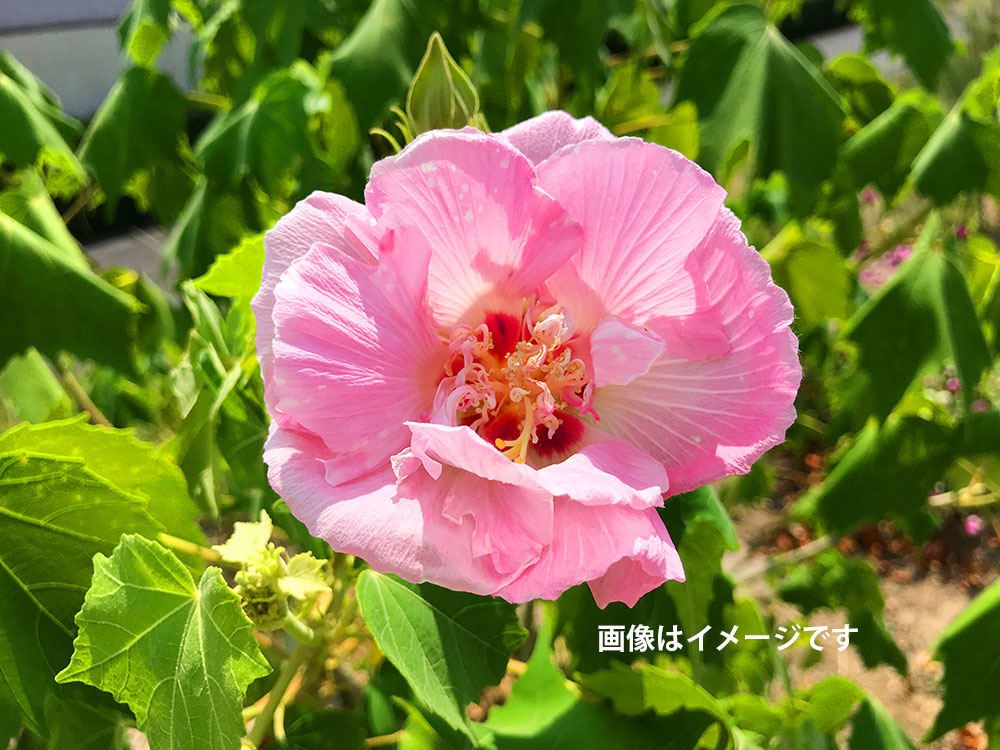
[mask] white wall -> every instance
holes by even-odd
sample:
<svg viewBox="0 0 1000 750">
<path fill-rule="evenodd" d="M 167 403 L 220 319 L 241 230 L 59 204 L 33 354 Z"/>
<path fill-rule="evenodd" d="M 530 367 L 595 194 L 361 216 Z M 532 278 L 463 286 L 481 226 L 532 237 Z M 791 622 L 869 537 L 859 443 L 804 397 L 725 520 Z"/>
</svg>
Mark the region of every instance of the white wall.
<svg viewBox="0 0 1000 750">
<path fill-rule="evenodd" d="M 127 63 L 120 53 L 115 21 L 105 25 L 80 25 L 73 27 L 16 30 L 0 33 L 0 49 L 10 53 L 54 91 L 61 99 L 65 110 L 74 117 L 86 119 L 92 116 Z M 170 43 L 164 47 L 156 66 L 171 75 L 183 90 L 189 90 L 191 86 L 187 75 L 187 51 L 191 37 L 185 33 L 175 33 Z M 0 13 L 3 5 L 10 0 L 0 0 Z"/>
</svg>

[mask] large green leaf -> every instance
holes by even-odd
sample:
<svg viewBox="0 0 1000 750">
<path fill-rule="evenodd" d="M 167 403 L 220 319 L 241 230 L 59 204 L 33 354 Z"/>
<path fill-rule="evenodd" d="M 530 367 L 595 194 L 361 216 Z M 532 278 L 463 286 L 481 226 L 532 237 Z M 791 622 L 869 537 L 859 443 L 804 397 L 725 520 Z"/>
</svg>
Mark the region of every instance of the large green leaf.
<svg viewBox="0 0 1000 750">
<path fill-rule="evenodd" d="M 955 48 L 946 24 L 932 0 L 852 0 L 849 13 L 852 19 L 862 24 L 866 30 L 865 47 L 870 50 L 886 47 L 901 55 L 922 84 L 929 90 L 934 90 L 940 74 Z"/>
<path fill-rule="evenodd" d="M 170 28 L 171 0 L 133 0 L 119 23 L 118 30 L 119 41 L 123 52 L 128 53 L 135 62 L 142 66 L 152 66 L 166 41 L 170 38 Z"/>
<path fill-rule="evenodd" d="M 918 542 L 927 539 L 935 529 L 935 523 L 928 511 L 926 500 L 929 491 L 955 458 L 955 437 L 953 429 L 913 416 L 893 417 L 880 427 L 873 419 L 861 431 L 822 484 L 809 492 L 794 505 L 794 515 L 800 519 L 808 519 L 835 533 L 847 533 L 863 523 L 890 518 Z"/>
<path fill-rule="evenodd" d="M 53 92 L 10 54 L 0 50 L 0 72 L 9 77 L 22 91 L 35 108 L 45 116 L 56 128 L 69 145 L 75 144 L 82 130 L 80 122 L 64 113 L 59 100 Z"/>
<path fill-rule="evenodd" d="M 77 620 L 79 630 L 70 664 L 56 677 L 59 682 L 81 681 L 109 692 L 132 709 L 153 750 L 237 750 L 245 730 L 240 709 L 249 683 L 271 671 L 253 636 L 253 626 L 241 609 L 238 597 L 227 587 L 218 568 L 208 568 L 197 585 L 186 567 L 170 551 L 140 536 L 125 536 L 110 557 L 95 556 L 93 582 Z"/>
<path fill-rule="evenodd" d="M 33 423 L 43 422 L 51 418 L 66 417 L 73 413 L 73 407 L 69 397 L 45 360 L 35 349 L 29 348 L 24 354 L 11 357 L 4 368 L 0 371 L 0 400 L 11 407 L 22 420 Z"/>
<path fill-rule="evenodd" d="M 192 185 L 179 151 L 185 136 L 186 99 L 166 75 L 150 69 L 130 68 L 122 74 L 89 125 L 79 150 L 79 157 L 92 172 L 110 206 L 114 207 L 122 194 L 135 198 L 142 210 L 151 211 L 162 221 L 169 222 L 176 218 Z"/>
<path fill-rule="evenodd" d="M 940 106 L 935 99 L 918 90 L 902 95 L 887 109 L 849 139 L 843 148 L 842 159 L 852 173 L 857 188 L 873 183 L 888 200 L 894 198 L 907 180 L 914 160 L 926 143 L 942 118 Z"/>
<path fill-rule="evenodd" d="M 1000 692 L 992 688 L 1000 682 L 1000 582 L 995 582 L 984 591 L 947 626 L 935 645 L 934 657 L 943 663 L 945 670 L 942 682 L 944 690 L 943 705 L 925 739 L 927 741 L 938 737 L 951 729 L 982 718 L 1000 716 Z"/>
<path fill-rule="evenodd" d="M 76 240 L 69 231 L 50 195 L 36 172 L 26 170 L 17 173 L 16 178 L 19 183 L 0 193 L 0 211 L 37 234 L 63 251 L 62 258 L 81 269 L 88 269 L 87 263 Z"/>
<path fill-rule="evenodd" d="M 841 254 L 830 244 L 807 235 L 798 224 L 791 224 L 780 232 L 760 253 L 769 262 L 776 282 L 788 292 L 796 312 L 797 323 L 804 330 L 825 323 L 832 318 L 847 319 L 849 309 L 849 297 L 852 290 L 852 278 Z"/>
<path fill-rule="evenodd" d="M 14 448 L 0 453 L 0 554 L 0 646 L 0 702 L 16 704 L 26 725 L 34 731 L 45 732 L 45 702 L 54 687 L 53 676 L 69 657 L 74 629 L 73 618 L 90 583 L 93 554 L 110 551 L 124 532 L 155 534 L 160 527 L 145 510 L 145 500 L 111 485 L 79 459 L 57 458 Z"/>
<path fill-rule="evenodd" d="M 904 263 L 889 282 L 849 320 L 843 332 L 844 338 L 858 347 L 858 366 L 867 378 L 867 388 L 873 412 L 881 418 L 886 417 L 916 377 L 953 363 L 964 386 L 962 394 L 967 407 L 971 404 L 980 376 L 991 360 L 964 276 L 950 257 L 932 248 L 940 224 L 933 218 L 924 230 L 911 258 Z"/>
<path fill-rule="evenodd" d="M 941 205 L 949 203 L 962 193 L 984 191 L 1000 198 L 1000 127 L 995 114 L 1000 102 L 1000 50 L 996 50 L 985 59 L 981 75 L 968 86 L 961 99 L 933 134 L 914 162 L 911 179 L 918 191 Z"/>
<path fill-rule="evenodd" d="M 415 0 L 375 0 L 355 28 L 334 50 L 330 60 L 330 74 L 343 84 L 354 107 L 361 127 L 366 129 L 383 114 L 392 102 L 401 102 L 407 90 L 415 67 L 420 58 L 426 37 L 423 31 L 422 12 Z"/>
<path fill-rule="evenodd" d="M 853 717 L 849 750 L 913 750 L 913 745 L 903 730 L 881 704 L 873 697 L 867 696 Z"/>
<path fill-rule="evenodd" d="M 0 339 L 0 363 L 31 346 L 52 357 L 64 350 L 127 371 L 132 369 L 131 350 L 137 304 L 134 298 L 116 289 L 89 270 L 79 248 L 56 245 L 4 213 L 0 213 L 0 299 L 4 300 L 0 313 L 0 327 L 5 333 Z"/>
<path fill-rule="evenodd" d="M 83 182 L 83 169 L 65 138 L 70 129 L 64 119 L 53 119 L 59 111 L 39 85 L 32 85 L 34 79 L 28 74 L 18 77 L 19 66 L 5 53 L 0 53 L 0 120 L 3 124 L 3 131 L 0 135 L 0 163 L 8 163 L 24 169 L 38 164 L 45 171 L 50 190 L 61 195 L 70 195 Z"/>
<path fill-rule="evenodd" d="M 244 238 L 239 244 L 228 253 L 218 256 L 206 273 L 193 281 L 196 288 L 211 295 L 235 297 L 248 301 L 256 294 L 261 284 L 263 266 L 265 254 L 262 233 Z"/>
<path fill-rule="evenodd" d="M 310 117 L 329 110 L 331 103 L 316 72 L 304 61 L 288 69 L 277 69 L 260 83 L 250 98 L 232 110 L 219 115 L 198 141 L 195 151 L 197 158 L 204 160 L 206 175 L 235 186 L 253 176 L 270 196 L 279 196 L 288 175 L 300 167 L 305 159 L 316 158 L 309 127 Z"/>
<path fill-rule="evenodd" d="M 581 699 L 579 688 L 570 685 L 563 674 L 552 661 L 552 634 L 551 617 L 547 616 L 539 630 L 534 648 L 525 671 L 515 682 L 505 704 L 493 708 L 483 726 L 493 734 L 497 750 L 533 750 L 540 747 L 549 750 L 606 750 L 610 748 L 642 748 L 651 747 L 690 750 L 695 744 L 666 718 L 653 716 L 623 717 L 605 707 Z M 702 732 L 712 723 L 712 719 L 702 725 Z M 686 714 L 677 718 L 687 719 Z"/>
<path fill-rule="evenodd" d="M 36 426 L 22 425 L 14 428 L 0 436 L 0 452 L 27 451 L 70 460 L 84 460 L 89 470 L 122 491 L 143 498 L 147 503 L 147 511 L 173 535 L 201 544 L 207 543 L 204 534 L 194 519 L 196 509 L 188 496 L 186 482 L 179 468 L 157 452 L 154 447 L 137 439 L 132 430 L 109 429 L 88 424 L 80 418 L 50 422 Z"/>
<path fill-rule="evenodd" d="M 775 589 L 781 598 L 798 606 L 806 616 L 820 609 L 843 609 L 850 625 L 859 630 L 851 635 L 851 644 L 857 648 L 866 666 L 871 669 L 881 663 L 888 663 L 904 676 L 909 672 L 906 656 L 888 633 L 882 618 L 885 603 L 876 573 L 866 560 L 858 558 L 846 558 L 836 549 L 826 551 L 809 561 L 798 564 L 783 571 Z"/>
<path fill-rule="evenodd" d="M 736 148 L 749 143 L 753 175 L 764 177 L 779 169 L 788 179 L 793 207 L 804 212 L 813 205 L 821 183 L 830 175 L 836 162 L 842 115 L 837 94 L 817 69 L 770 24 L 760 9 L 750 5 L 735 5 L 712 19 L 693 41 L 678 82 L 676 101 L 692 100 L 697 107 L 701 132 L 698 161 L 718 176 Z"/>
<path fill-rule="evenodd" d="M 163 250 L 165 261 L 178 263 L 182 277 L 198 276 L 206 271 L 216 256 L 230 250 L 240 242 L 245 235 L 261 229 L 256 196 L 245 182 L 235 188 L 230 188 L 225 179 L 207 179 L 203 177 L 197 183 L 165 242 Z"/>
<path fill-rule="evenodd" d="M 451 591 L 427 584 L 417 585 L 407 583 L 396 577 L 365 571 L 359 579 L 357 590 L 361 611 L 380 648 L 405 677 L 423 703 L 452 726 L 474 738 L 464 709 L 468 703 L 478 699 L 484 687 L 497 684 L 504 675 L 509 655 L 527 636 L 511 605 L 498 599 Z"/>
<path fill-rule="evenodd" d="M 719 749 L 732 742 L 732 729 L 729 717 L 713 696 L 686 675 L 645 664 L 635 669 L 619 663 L 612 664 L 610 669 L 583 676 L 580 681 L 584 688 L 611 700 L 617 711 L 629 716 L 637 716 L 650 711 L 662 716 L 674 716 L 675 743 L 683 736 L 692 747 L 700 742 Z"/>
</svg>

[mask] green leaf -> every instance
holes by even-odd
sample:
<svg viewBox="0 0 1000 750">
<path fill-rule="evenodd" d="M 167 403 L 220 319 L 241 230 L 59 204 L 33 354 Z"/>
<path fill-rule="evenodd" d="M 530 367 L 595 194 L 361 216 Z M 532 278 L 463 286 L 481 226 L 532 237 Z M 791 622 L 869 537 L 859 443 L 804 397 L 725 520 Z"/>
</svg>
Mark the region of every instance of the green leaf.
<svg viewBox="0 0 1000 750">
<path fill-rule="evenodd" d="M 552 630 L 551 615 L 547 615 L 539 629 L 535 645 L 525 671 L 515 682 L 509 696 L 502 706 L 493 706 L 483 726 L 494 734 L 497 750 L 532 750 L 536 748 L 551 750 L 606 750 L 610 748 L 639 748 L 652 747 L 690 750 L 692 743 L 684 744 L 687 738 L 678 733 L 678 745 L 672 741 L 675 735 L 668 719 L 658 717 L 624 718 L 602 706 L 581 700 L 578 688 L 571 686 L 552 660 Z"/>
<path fill-rule="evenodd" d="M 59 682 L 81 681 L 109 692 L 116 700 L 128 704 L 135 714 L 139 728 L 147 734 L 152 750 L 200 750 L 204 748 L 238 748 L 245 730 L 240 710 L 248 684 L 271 671 L 254 638 L 252 626 L 240 607 L 238 597 L 227 587 L 218 568 L 208 568 L 197 585 L 186 567 L 169 551 L 143 537 L 126 535 L 110 557 L 95 556 L 93 582 L 77 620 L 79 630 L 70 664 L 56 677 Z"/>
<path fill-rule="evenodd" d="M 748 141 L 752 150 L 752 176 L 767 177 L 778 169 L 787 176 L 794 208 L 806 212 L 815 201 L 821 183 L 830 176 L 836 162 L 842 116 L 838 96 L 819 71 L 770 24 L 760 9 L 749 5 L 733 5 L 714 17 L 694 39 L 678 81 L 676 101 L 692 100 L 698 111 L 701 130 L 698 161 L 718 175 L 736 148 Z"/>
<path fill-rule="evenodd" d="M 9 359 L 6 366 L 0 373 L 0 396 L 10 404 L 22 420 L 33 423 L 43 422 L 50 418 L 61 416 L 69 416 L 72 412 L 72 403 L 47 363 L 35 349 L 29 348 L 23 356 L 14 356 Z"/>
<path fill-rule="evenodd" d="M 843 677 L 833 675 L 824 678 L 807 690 L 798 692 L 788 700 L 785 706 L 786 713 L 797 722 L 808 720 L 823 734 L 834 734 L 846 722 L 857 705 L 865 697 L 863 691 L 851 681 Z"/>
<path fill-rule="evenodd" d="M 681 544 L 687 530 L 702 520 L 712 523 L 721 534 L 724 549 L 734 551 L 739 548 L 739 543 L 734 525 L 728 513 L 711 485 L 705 485 L 695 490 L 672 496 L 666 500 L 659 513 L 668 529 L 675 545 Z"/>
<path fill-rule="evenodd" d="M 89 270 L 80 250 L 57 246 L 5 214 L 0 213 L 0 297 L 4 302 L 0 314 L 0 327 L 5 333 L 0 339 L 0 363 L 32 346 L 52 358 L 63 350 L 127 371 L 132 371 L 131 343 L 135 328 L 136 301 L 130 296 L 118 290 Z"/>
<path fill-rule="evenodd" d="M 0 54 L 0 122 L 4 122 L 3 138 L 0 144 L 0 163 L 10 163 L 20 168 L 28 168 L 37 165 L 42 169 L 50 189 L 54 194 L 69 196 L 82 184 L 84 177 L 83 169 L 66 140 L 63 131 L 69 130 L 65 119 L 53 119 L 53 112 L 58 110 L 27 73 L 22 77 L 17 76 L 19 66 L 5 53 Z"/>
<path fill-rule="evenodd" d="M 20 179 L 20 184 L 0 193 L 0 211 L 45 239 L 63 251 L 63 257 L 82 270 L 88 269 L 87 262 L 80 250 L 79 245 L 67 228 L 49 193 L 37 173 L 32 170 L 17 173 L 16 177 Z"/>
<path fill-rule="evenodd" d="M 78 459 L 62 459 L 9 447 L 0 452 L 0 537 L 5 541 L 0 547 L 0 635 L 0 703 L 16 704 L 26 725 L 38 734 L 46 732 L 45 703 L 53 687 L 54 672 L 69 658 L 73 633 L 73 618 L 90 583 L 93 554 L 110 551 L 124 532 L 156 534 L 160 527 L 146 512 L 144 500 L 112 486 Z"/>
<path fill-rule="evenodd" d="M 935 739 L 949 730 L 986 717 L 997 717 L 1000 713 L 1000 693 L 991 688 L 1000 682 L 1000 582 L 995 582 L 973 600 L 943 631 L 935 644 L 934 658 L 944 664 L 943 691 L 943 705 L 924 741 Z"/>
<path fill-rule="evenodd" d="M 629 716 L 636 716 L 651 711 L 662 716 L 668 716 L 682 711 L 689 715 L 678 717 L 684 724 L 677 731 L 686 735 L 692 746 L 701 740 L 711 747 L 724 747 L 732 741 L 732 730 L 728 716 L 712 695 L 687 676 L 676 672 L 670 672 L 652 665 L 641 665 L 634 669 L 616 661 L 609 669 L 581 677 L 581 684 L 586 689 L 611 700 L 617 711 Z M 711 727 L 715 728 L 711 735 L 703 737 Z"/>
<path fill-rule="evenodd" d="M 162 222 L 171 222 L 176 218 L 192 186 L 179 150 L 186 141 L 185 131 L 186 99 L 167 76 L 157 71 L 143 68 L 131 68 L 122 73 L 91 122 L 80 146 L 79 157 L 93 174 L 112 209 L 123 194 L 134 198 L 142 211 L 152 211 Z"/>
<path fill-rule="evenodd" d="M 123 51 L 128 53 L 138 65 L 150 68 L 155 62 L 164 44 L 170 37 L 170 26 L 171 0 L 133 0 L 118 26 L 119 43 Z"/>
<path fill-rule="evenodd" d="M 183 277 L 198 276 L 206 271 L 216 256 L 227 252 L 240 243 L 247 234 L 261 229 L 257 198 L 246 183 L 232 189 L 221 179 L 200 178 L 164 244 L 163 251 L 165 262 L 178 262 Z"/>
<path fill-rule="evenodd" d="M 460 128 L 472 124 L 479 109 L 479 97 L 469 78 L 449 53 L 440 34 L 436 32 L 429 38 L 427 49 L 413 79 L 408 93 L 406 110 L 413 127 L 414 135 L 431 130 L 445 128 Z"/>
<path fill-rule="evenodd" d="M 212 295 L 234 297 L 249 301 L 256 293 L 260 286 L 265 253 L 262 233 L 244 238 L 236 247 L 229 252 L 216 257 L 212 265 L 205 274 L 194 280 L 194 285 L 200 290 Z"/>
<path fill-rule="evenodd" d="M 933 134 L 914 162 L 911 179 L 918 191 L 940 205 L 949 203 L 962 193 L 984 191 L 1000 198 L 1000 123 L 996 122 L 995 112 L 1000 103 L 1000 50 L 996 50 L 985 59 L 980 77 L 969 84 L 961 99 Z"/>
<path fill-rule="evenodd" d="M 423 31 L 422 14 L 415 0 L 374 0 L 367 11 L 348 36 L 334 49 L 330 61 L 330 74 L 342 83 L 354 107 L 361 127 L 367 129 L 377 118 L 381 117 L 392 102 L 401 100 L 412 78 L 414 65 L 419 59 L 426 35 Z"/>
<path fill-rule="evenodd" d="M 937 100 L 920 91 L 913 91 L 899 97 L 892 106 L 859 131 L 847 141 L 842 152 L 842 159 L 852 173 L 856 188 L 873 183 L 888 200 L 892 201 L 908 179 L 914 161 L 943 117 Z"/>
<path fill-rule="evenodd" d="M 206 538 L 195 520 L 196 509 L 188 495 L 186 482 L 179 468 L 157 452 L 154 447 L 137 439 L 132 429 L 111 429 L 88 424 L 80 417 L 74 419 L 49 422 L 35 426 L 22 425 L 0 435 L 0 452 L 25 451 L 49 455 L 61 459 L 85 461 L 89 470 L 123 492 L 142 498 L 147 503 L 146 510 L 173 535 L 200 544 L 206 544 Z"/>
<path fill-rule="evenodd" d="M 902 728 L 888 713 L 882 704 L 872 697 L 867 696 L 853 717 L 849 750 L 913 750 L 913 745 Z"/>
<path fill-rule="evenodd" d="M 822 484 L 809 492 L 792 507 L 796 519 L 808 519 L 835 533 L 846 533 L 865 522 L 875 522 L 888 517 L 918 542 L 928 539 L 935 529 L 935 522 L 928 512 L 927 495 L 934 482 L 941 478 L 955 457 L 956 444 L 954 430 L 915 416 L 893 417 L 880 427 L 873 419 L 864 427 Z"/>
<path fill-rule="evenodd" d="M 82 130 L 81 123 L 63 112 L 60 101 L 53 92 L 10 54 L 0 50 L 0 72 L 9 77 L 22 91 L 35 108 L 45 116 L 56 128 L 68 144 L 75 144 Z"/>
<path fill-rule="evenodd" d="M 975 385 L 991 360 L 964 277 L 951 258 L 930 248 L 936 237 L 940 223 L 932 217 L 925 228 L 911 258 L 904 263 L 889 282 L 849 320 L 843 331 L 843 337 L 858 347 L 858 367 L 867 377 L 867 385 L 873 411 L 879 417 L 886 417 L 916 377 L 940 368 L 945 364 L 955 364 L 962 386 L 967 409 L 974 397 Z"/>
<path fill-rule="evenodd" d="M 285 718 L 285 727 L 286 737 L 285 744 L 281 746 L 284 750 L 366 750 L 366 731 L 358 716 L 346 711 L 324 710 L 318 711 L 309 706 L 296 703 L 288 707 Z"/>
<path fill-rule="evenodd" d="M 876 573 L 866 560 L 855 558 L 845 558 L 836 548 L 825 551 L 811 560 L 785 569 L 777 582 L 776 591 L 782 599 L 798 606 L 806 616 L 820 609 L 843 609 L 850 625 L 859 631 L 851 634 L 851 644 L 857 648 L 866 666 L 871 669 L 882 663 L 890 664 L 903 676 L 909 671 L 906 656 L 888 633 L 883 620 L 884 600 Z"/>
<path fill-rule="evenodd" d="M 483 688 L 498 683 L 505 673 L 509 655 L 527 636 L 511 605 L 498 599 L 451 591 L 427 584 L 417 585 L 371 571 L 364 571 L 358 581 L 357 592 L 362 614 L 380 648 L 405 677 L 423 703 L 453 727 L 474 738 L 464 709 L 469 702 L 478 699 Z"/>
<path fill-rule="evenodd" d="M 329 110 L 331 103 L 316 72 L 303 60 L 289 68 L 276 70 L 259 84 L 249 99 L 231 111 L 220 114 L 199 139 L 195 149 L 196 156 L 204 161 L 206 174 L 234 186 L 253 176 L 269 195 L 280 195 L 285 181 L 314 150 L 309 127 L 310 117 Z"/>
<path fill-rule="evenodd" d="M 852 289 L 852 277 L 840 253 L 830 244 L 811 238 L 796 224 L 791 224 L 781 231 L 760 253 L 771 265 L 775 281 L 787 291 L 793 303 L 797 320 L 803 330 L 826 323 L 830 318 L 847 319 L 849 312 L 849 299 Z"/>
<path fill-rule="evenodd" d="M 887 48 L 903 57 L 908 65 L 925 88 L 934 91 L 940 74 L 954 50 L 954 45 L 944 20 L 931 0 L 852 0 L 848 15 L 866 28 L 865 48 L 869 51 L 881 48 Z"/>
<path fill-rule="evenodd" d="M 829 62 L 827 69 L 828 78 L 844 99 L 847 110 L 861 126 L 866 125 L 883 113 L 892 105 L 895 95 L 891 87 L 878 70 L 867 58 L 854 54 L 843 54 Z"/>
</svg>

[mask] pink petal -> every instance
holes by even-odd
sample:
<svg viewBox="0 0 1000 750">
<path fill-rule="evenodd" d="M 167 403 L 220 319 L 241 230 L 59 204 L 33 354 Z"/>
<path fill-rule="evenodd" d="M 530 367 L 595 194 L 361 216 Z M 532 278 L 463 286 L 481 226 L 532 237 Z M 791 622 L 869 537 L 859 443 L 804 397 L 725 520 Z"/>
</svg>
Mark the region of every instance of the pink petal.
<svg viewBox="0 0 1000 750">
<path fill-rule="evenodd" d="M 412 454 L 419 459 L 430 476 L 435 477 L 440 474 L 442 464 L 464 470 L 484 479 L 544 491 L 547 496 L 565 497 L 584 505 L 624 504 L 641 509 L 662 504 L 662 495 L 668 488 L 667 473 L 658 461 L 643 453 L 626 441 L 615 438 L 585 423 L 582 440 L 565 459 L 538 469 L 528 465 L 512 462 L 470 428 L 421 423 L 407 423 L 413 435 L 411 446 Z"/>
<path fill-rule="evenodd" d="M 412 248 L 398 249 L 388 244 L 378 265 L 363 263 L 320 243 L 291 265 L 276 286 L 274 307 L 273 384 L 266 388 L 277 409 L 323 440 L 337 459 L 330 463 L 331 479 L 342 481 L 379 465 L 407 444 L 409 436 L 403 422 L 420 417 L 430 409 L 447 352 L 431 324 L 423 302 L 423 282 L 427 260 Z"/>
<path fill-rule="evenodd" d="M 423 471 L 412 472 L 400 482 L 400 493 L 421 499 L 422 503 L 437 510 L 442 518 L 458 526 L 466 525 L 471 528 L 471 556 L 488 559 L 495 574 L 510 580 L 539 558 L 552 536 L 552 497 L 545 490 L 531 483 L 512 484 L 483 478 L 472 472 L 450 466 L 439 466 L 440 471 L 433 474 Z"/>
<path fill-rule="evenodd" d="M 663 505 L 662 495 L 669 487 L 668 475 L 661 463 L 638 449 L 627 441 L 614 438 L 588 425 L 585 432 L 588 443 L 571 454 L 563 461 L 540 468 L 535 475 L 535 480 L 555 496 L 568 498 L 583 505 L 601 505 L 620 504 L 639 509 Z"/>
<path fill-rule="evenodd" d="M 604 607 L 611 601 L 622 601 L 631 607 L 644 594 L 668 580 L 684 580 L 683 567 L 672 542 L 655 509 L 639 510 L 623 506 L 585 506 L 569 500 L 557 500 L 555 504 L 553 541 L 545 550 L 538 562 L 529 568 L 514 581 L 498 591 L 497 595 L 513 602 L 523 602 L 536 598 L 555 599 L 570 587 L 584 581 L 590 582 L 598 605 Z"/>
<path fill-rule="evenodd" d="M 674 151 L 633 138 L 623 138 L 611 141 L 588 141 L 565 148 L 538 166 L 539 183 L 584 227 L 585 241 L 582 250 L 548 279 L 547 288 L 572 314 L 580 331 L 590 330 L 607 315 L 614 315 L 631 325 L 641 327 L 656 318 L 693 314 L 703 307 L 704 288 L 697 267 L 689 257 L 712 226 L 722 206 L 725 193 L 706 172 Z"/>
<path fill-rule="evenodd" d="M 543 161 L 565 146 L 592 139 L 613 140 L 614 136 L 602 125 L 590 116 L 578 119 L 561 110 L 547 112 L 508 128 L 499 134 L 505 138 L 534 164 Z"/>
<path fill-rule="evenodd" d="M 610 386 L 596 390 L 595 409 L 602 416 L 601 429 L 629 441 L 666 464 L 670 477 L 671 493 L 684 492 L 731 473 L 745 473 L 764 451 L 782 441 L 786 430 L 795 417 L 793 403 L 801 377 L 796 340 L 789 327 L 793 312 L 785 292 L 773 284 L 768 264 L 747 243 L 734 216 L 726 209 L 695 253 L 706 287 L 706 304 L 715 311 L 730 344 L 725 355 L 692 360 L 670 350 L 669 341 L 666 353 L 642 376 L 626 386 Z"/>
<path fill-rule="evenodd" d="M 271 435 L 265 447 L 264 458 L 269 468 L 268 475 L 271 485 L 285 500 L 296 517 L 304 522 L 312 534 L 327 541 L 337 551 L 363 557 L 376 571 L 396 574 L 414 583 L 429 580 L 439 585 L 480 594 L 490 594 L 513 577 L 497 573 L 490 557 L 473 555 L 474 524 L 466 518 L 459 524 L 444 518 L 435 503 L 439 498 L 426 496 L 422 491 L 410 492 L 396 486 L 396 479 L 389 466 L 348 483 L 333 487 L 325 481 L 324 459 L 332 456 L 322 440 L 302 431 L 283 429 L 272 423 Z"/>
<path fill-rule="evenodd" d="M 428 274 L 428 302 L 437 323 L 445 327 L 460 322 L 479 324 L 487 312 L 500 311 L 513 304 L 519 313 L 522 299 L 580 248 L 581 230 L 557 203 L 536 186 L 534 169 L 524 156 L 500 138 L 465 129 L 461 131 L 435 131 L 422 135 L 397 155 L 374 164 L 365 198 L 382 231 L 402 230 L 408 242 L 416 242 L 418 234 L 431 251 Z"/>
<path fill-rule="evenodd" d="M 263 380 L 266 386 L 271 384 L 273 361 L 271 347 L 274 334 L 272 315 L 274 304 L 274 289 L 281 276 L 293 261 L 305 255 L 315 242 L 323 242 L 361 261 L 368 254 L 353 236 L 345 233 L 345 224 L 350 218 L 362 225 L 372 221 L 367 209 L 362 205 L 340 195 L 316 191 L 301 201 L 265 235 L 264 243 L 266 252 L 261 285 L 252 302 L 257 321 L 256 346 Z M 274 418 L 282 419 L 281 413 L 275 410 L 273 404 L 266 394 L 269 410 Z"/>
<path fill-rule="evenodd" d="M 595 388 L 607 385 L 626 385 L 647 372 L 653 363 L 664 350 L 663 342 L 647 331 L 640 331 L 625 324 L 614 316 L 606 316 L 594 329 L 590 335 L 590 354 L 593 366 Z"/>
</svg>

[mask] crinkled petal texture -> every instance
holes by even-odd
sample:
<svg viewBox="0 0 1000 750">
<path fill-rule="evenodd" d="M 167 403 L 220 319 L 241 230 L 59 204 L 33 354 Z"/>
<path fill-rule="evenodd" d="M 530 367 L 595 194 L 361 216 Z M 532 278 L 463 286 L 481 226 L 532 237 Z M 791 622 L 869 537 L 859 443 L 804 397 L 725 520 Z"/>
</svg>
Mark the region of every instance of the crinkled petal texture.
<svg viewBox="0 0 1000 750">
<path fill-rule="evenodd" d="M 784 437 L 800 375 L 787 296 L 772 284 L 767 264 L 748 246 L 734 217 L 722 205 L 724 193 L 704 171 L 674 152 L 633 139 L 616 139 L 595 121 L 557 111 L 491 136 L 468 129 L 428 133 L 373 168 L 364 205 L 319 192 L 300 203 L 267 234 L 264 279 L 253 304 L 258 320 L 258 349 L 272 426 L 265 453 L 271 483 L 310 530 L 341 552 L 359 555 L 377 570 L 517 602 L 558 596 L 571 586 L 588 582 L 600 607 L 617 600 L 630 605 L 666 580 L 684 580 L 682 565 L 657 510 L 666 496 L 748 468 L 761 453 Z M 439 425 L 435 403 L 450 403 L 448 423 Z"/>
</svg>

